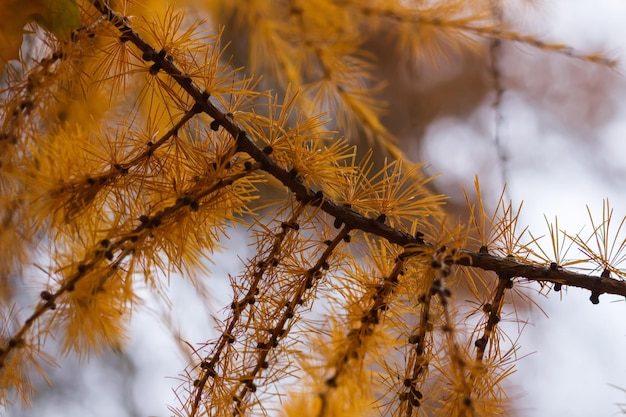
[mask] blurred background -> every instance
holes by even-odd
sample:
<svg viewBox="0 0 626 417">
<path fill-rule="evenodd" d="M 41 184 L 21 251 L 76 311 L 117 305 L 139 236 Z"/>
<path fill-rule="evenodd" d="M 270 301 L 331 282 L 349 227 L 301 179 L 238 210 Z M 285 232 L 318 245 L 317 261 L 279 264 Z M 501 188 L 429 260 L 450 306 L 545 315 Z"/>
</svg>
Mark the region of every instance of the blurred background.
<svg viewBox="0 0 626 417">
<path fill-rule="evenodd" d="M 451 71 L 431 71 L 423 86 L 418 78 L 415 96 L 407 99 L 406 114 L 399 113 L 397 118 L 416 122 L 396 132 L 408 152 L 430 163 L 430 173 L 443 173 L 435 182 L 441 191 L 452 197 L 452 204 L 462 204 L 461 186 L 471 190 L 474 174 L 478 174 L 488 201 L 495 203 L 504 183 L 514 207 L 523 201 L 519 224 L 529 227 L 535 237 L 548 233 L 543 215 L 551 222 L 558 216 L 559 228 L 585 237 L 591 234 L 588 207 L 596 223 L 602 218 L 602 200 L 608 198 L 618 224 L 626 214 L 626 88 L 622 64 L 615 70 L 504 41 L 499 56 L 502 96 L 499 113 L 492 107 L 494 94 L 483 57 L 463 56 Z M 519 417 L 552 416 L 613 416 L 626 413 L 626 305 L 619 297 L 603 296 L 599 305 L 591 305 L 588 292 L 573 288 L 561 293 L 550 292 L 546 297 L 533 294 L 538 306 L 519 313 L 519 319 L 526 322 L 519 340 L 517 371 L 507 382 Z M 581 51 L 605 51 L 622 61 L 626 55 L 624 31 L 626 20 L 626 2 L 608 0 L 593 2 L 561 0 L 535 2 L 534 6 L 504 13 L 506 20 L 514 22 L 521 32 L 538 34 L 545 40 L 566 43 Z M 500 120 L 498 141 L 494 132 L 498 116 Z M 577 248 L 572 248 L 569 258 L 579 257 Z M 403 94 L 400 85 L 394 93 Z"/>
</svg>

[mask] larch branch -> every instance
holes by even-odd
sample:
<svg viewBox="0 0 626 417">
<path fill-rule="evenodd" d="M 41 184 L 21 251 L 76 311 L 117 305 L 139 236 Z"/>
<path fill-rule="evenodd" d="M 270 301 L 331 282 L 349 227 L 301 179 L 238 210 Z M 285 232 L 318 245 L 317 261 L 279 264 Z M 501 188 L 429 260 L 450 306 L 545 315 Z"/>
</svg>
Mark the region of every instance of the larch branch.
<svg viewBox="0 0 626 417">
<path fill-rule="evenodd" d="M 248 154 L 260 164 L 261 169 L 277 179 L 294 193 L 299 200 L 319 207 L 325 212 L 338 219 L 351 228 L 382 237 L 392 243 L 404 246 L 410 245 L 420 247 L 431 248 L 428 242 L 404 232 L 362 215 L 349 208 L 336 203 L 326 198 L 322 192 L 310 189 L 296 176 L 291 175 L 288 171 L 280 166 L 262 149 L 257 146 L 243 129 L 228 115 L 211 102 L 210 94 L 195 84 L 190 76 L 182 72 L 172 60 L 166 59 L 166 51 L 157 51 L 132 29 L 125 18 L 119 15 L 101 0 L 92 0 L 94 6 L 110 20 L 124 36 L 142 51 L 144 60 L 153 61 L 158 68 L 163 70 L 179 83 L 182 88 L 195 99 L 204 112 L 213 118 L 215 123 L 230 133 L 237 140 L 237 150 Z M 455 257 L 454 264 L 468 266 L 495 272 L 500 275 L 525 278 L 530 280 L 551 282 L 586 289 L 592 292 L 592 301 L 604 293 L 626 296 L 626 281 L 617 280 L 579 273 L 559 268 L 555 269 L 543 265 L 469 251 L 463 251 L 464 257 Z"/>
</svg>

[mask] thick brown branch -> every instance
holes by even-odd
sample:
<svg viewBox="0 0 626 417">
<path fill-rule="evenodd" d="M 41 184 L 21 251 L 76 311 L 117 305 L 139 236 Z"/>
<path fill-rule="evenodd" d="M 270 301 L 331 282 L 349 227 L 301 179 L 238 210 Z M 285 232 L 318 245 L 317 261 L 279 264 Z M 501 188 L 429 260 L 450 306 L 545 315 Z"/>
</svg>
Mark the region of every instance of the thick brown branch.
<svg viewBox="0 0 626 417">
<path fill-rule="evenodd" d="M 180 71 L 174 62 L 166 59 L 166 54 L 156 50 L 144 40 L 127 24 L 127 20 L 117 14 L 102 1 L 93 0 L 94 6 L 106 16 L 120 31 L 124 36 L 141 50 L 145 60 L 153 61 L 164 71 L 174 78 L 186 92 L 192 96 L 205 113 L 214 118 L 216 123 L 230 133 L 237 141 L 237 150 L 248 154 L 260 164 L 261 169 L 273 176 L 289 189 L 302 201 L 317 205 L 324 211 L 338 219 L 351 228 L 376 235 L 401 246 L 430 246 L 420 239 L 379 222 L 374 218 L 368 218 L 348 208 L 330 201 L 321 192 L 307 188 L 300 179 L 289 174 L 287 170 L 282 168 L 266 153 L 254 144 L 248 135 L 226 113 L 222 111 L 209 100 L 209 94 L 195 84 L 190 76 Z M 525 278 L 537 281 L 547 281 L 587 289 L 592 292 L 592 300 L 596 300 L 600 294 L 607 293 L 626 296 L 626 282 L 578 273 L 561 269 L 553 270 L 545 266 L 532 263 L 524 263 L 506 258 L 466 251 L 465 256 L 455 260 L 456 264 L 491 270 L 499 274 Z"/>
<path fill-rule="evenodd" d="M 520 277 L 535 281 L 546 281 L 586 289 L 592 292 L 592 295 L 598 296 L 603 293 L 619 295 L 626 297 L 626 281 L 622 281 L 610 278 L 579 273 L 560 268 L 551 268 L 547 266 L 529 262 L 521 262 L 509 257 L 503 257 L 466 251 L 460 251 L 465 256 L 461 256 L 456 259 L 456 264 L 474 267 L 489 271 L 493 271 L 500 276 Z"/>
</svg>

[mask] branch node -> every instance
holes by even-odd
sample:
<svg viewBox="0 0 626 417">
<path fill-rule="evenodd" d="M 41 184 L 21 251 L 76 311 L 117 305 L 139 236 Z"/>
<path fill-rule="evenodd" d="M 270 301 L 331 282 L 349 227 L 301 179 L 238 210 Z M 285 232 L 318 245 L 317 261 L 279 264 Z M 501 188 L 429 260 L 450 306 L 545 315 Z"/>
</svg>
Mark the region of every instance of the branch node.
<svg viewBox="0 0 626 417">
<path fill-rule="evenodd" d="M 156 50 L 152 49 L 149 50 L 144 52 L 143 51 L 142 58 L 145 62 L 154 61 L 157 55 L 157 54 Z"/>
<path fill-rule="evenodd" d="M 210 123 L 210 129 L 214 131 L 216 131 L 218 130 L 220 125 L 220 122 L 217 118 Z"/>
</svg>

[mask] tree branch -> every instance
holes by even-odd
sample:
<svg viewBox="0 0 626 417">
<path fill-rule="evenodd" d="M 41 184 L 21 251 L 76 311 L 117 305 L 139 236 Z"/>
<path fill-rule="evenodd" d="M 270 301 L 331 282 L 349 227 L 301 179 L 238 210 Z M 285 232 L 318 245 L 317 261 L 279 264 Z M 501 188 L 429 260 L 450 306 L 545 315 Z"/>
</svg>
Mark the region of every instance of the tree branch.
<svg viewBox="0 0 626 417">
<path fill-rule="evenodd" d="M 232 118 L 211 102 L 210 94 L 195 84 L 190 76 L 182 72 L 172 60 L 167 59 L 165 50 L 157 51 L 129 26 L 127 19 L 119 15 L 101 0 L 91 0 L 93 5 L 110 21 L 115 25 L 124 37 L 142 51 L 144 61 L 154 61 L 153 69 L 162 70 L 172 77 L 188 94 L 196 100 L 196 105 L 215 120 L 211 125 L 214 130 L 220 126 L 230 133 L 237 141 L 237 150 L 248 154 L 260 164 L 261 169 L 276 178 L 302 201 L 319 207 L 325 212 L 340 220 L 349 227 L 384 238 L 390 242 L 402 246 L 408 245 L 433 249 L 431 245 L 419 236 L 414 236 L 388 226 L 372 218 L 365 217 L 351 209 L 328 200 L 321 191 L 316 191 L 306 187 L 302 181 L 277 164 L 270 156 L 266 149 L 260 149 L 240 126 L 235 123 Z M 613 279 L 594 276 L 528 262 L 521 262 L 514 259 L 467 251 L 461 251 L 462 256 L 457 255 L 450 261 L 458 265 L 473 267 L 495 272 L 499 275 L 524 278 L 536 281 L 545 281 L 587 289 L 592 292 L 590 299 L 595 305 L 600 294 L 606 293 L 620 295 L 626 297 L 626 282 Z"/>
</svg>

